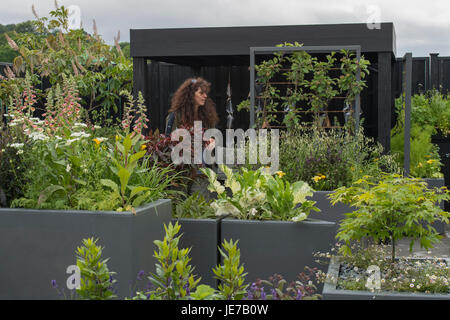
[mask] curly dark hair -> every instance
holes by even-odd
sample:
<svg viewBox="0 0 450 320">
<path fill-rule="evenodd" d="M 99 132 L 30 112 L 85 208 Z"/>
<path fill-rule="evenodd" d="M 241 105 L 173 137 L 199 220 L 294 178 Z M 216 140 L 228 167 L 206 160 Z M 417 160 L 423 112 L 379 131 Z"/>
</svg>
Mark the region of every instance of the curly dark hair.
<svg viewBox="0 0 450 320">
<path fill-rule="evenodd" d="M 206 98 L 205 105 L 199 108 L 197 114 L 195 114 L 194 103 L 194 97 L 195 93 L 199 88 L 208 95 L 210 91 L 210 83 L 201 77 L 189 78 L 182 83 L 173 96 L 169 112 L 175 112 L 176 115 L 180 124 L 193 127 L 194 121 L 202 121 L 202 126 L 205 128 L 213 128 L 217 124 L 218 120 L 215 104 L 209 96 Z"/>
</svg>

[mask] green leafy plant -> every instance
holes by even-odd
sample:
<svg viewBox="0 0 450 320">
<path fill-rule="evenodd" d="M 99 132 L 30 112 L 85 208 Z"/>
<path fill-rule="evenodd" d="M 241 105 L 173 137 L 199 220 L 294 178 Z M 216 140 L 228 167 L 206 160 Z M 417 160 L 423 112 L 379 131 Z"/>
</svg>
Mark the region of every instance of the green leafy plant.
<svg viewBox="0 0 450 320">
<path fill-rule="evenodd" d="M 411 122 L 418 125 L 420 127 L 431 126 L 433 129 L 433 134 L 440 134 L 444 136 L 448 135 L 450 132 L 450 100 L 447 95 L 442 94 L 437 89 L 427 91 L 423 94 L 416 94 L 412 96 L 411 103 Z M 396 99 L 396 103 L 397 113 L 400 109 L 404 109 L 404 105 L 401 98 Z M 404 113 L 401 117 L 399 114 L 399 122 L 404 118 Z"/>
<path fill-rule="evenodd" d="M 190 293 L 198 284 L 201 278 L 197 279 L 192 274 L 194 268 L 189 265 L 190 259 L 189 254 L 191 249 L 178 249 L 178 245 L 181 235 L 176 236 L 181 227 L 177 221 L 173 226 L 170 222 L 168 226 L 164 225 L 166 234 L 163 241 L 155 240 L 154 243 L 158 248 L 158 252 L 154 251 L 154 256 L 158 262 L 156 265 L 156 274 L 152 274 L 149 279 L 156 288 L 147 293 L 152 299 L 165 299 L 170 300 L 187 299 Z"/>
<path fill-rule="evenodd" d="M 173 216 L 176 218 L 183 218 L 206 219 L 215 218 L 215 214 L 214 210 L 211 206 L 211 201 L 205 201 L 204 197 L 197 192 L 196 192 L 179 202 L 175 207 Z"/>
<path fill-rule="evenodd" d="M 81 299 L 92 300 L 107 300 L 117 298 L 113 291 L 112 287 L 116 281 L 112 279 L 114 272 L 110 272 L 106 264 L 109 259 L 102 260 L 102 254 L 103 248 L 97 245 L 98 239 L 89 238 L 87 239 L 83 239 L 82 243 L 83 245 L 77 248 L 77 265 L 81 271 L 80 288 L 76 290 L 78 295 Z"/>
<path fill-rule="evenodd" d="M 246 292 L 247 285 L 244 283 L 246 274 L 243 265 L 240 265 L 240 251 L 237 247 L 238 239 L 235 243 L 230 238 L 230 241 L 225 240 L 222 244 L 223 250 L 219 248 L 220 253 L 224 260 L 223 265 L 216 266 L 213 270 L 215 277 L 221 282 L 218 286 L 218 290 L 223 299 L 230 300 L 242 300 Z"/>
<path fill-rule="evenodd" d="M 314 62 L 313 65 L 313 75 L 311 80 L 306 85 L 309 90 L 307 96 L 311 106 L 311 110 L 314 114 L 315 123 L 319 126 L 323 125 L 319 121 L 320 111 L 324 111 L 327 106 L 329 101 L 339 93 L 335 88 L 336 84 L 336 80 L 328 75 L 336 60 L 334 51 L 332 53 L 326 56 L 326 61 L 320 61 L 316 58 L 312 58 Z"/>
<path fill-rule="evenodd" d="M 410 175 L 414 177 L 425 178 L 442 178 L 443 174 L 439 171 L 443 164 L 441 163 L 438 151 L 438 147 L 431 142 L 433 134 L 437 134 L 438 122 L 444 121 L 446 117 L 450 119 L 450 114 L 446 115 L 447 111 L 440 107 L 435 110 L 430 106 L 443 105 L 444 107 L 447 103 L 438 92 L 433 91 L 428 93 L 428 97 L 424 95 L 416 95 L 412 96 L 411 111 L 410 144 Z M 404 160 L 404 123 L 405 113 L 404 104 L 401 97 L 395 100 L 397 119 L 396 125 L 391 131 L 391 149 L 393 154 L 398 155 L 397 160 L 400 166 L 403 166 Z M 439 112 L 439 116 L 435 114 Z"/>
<path fill-rule="evenodd" d="M 383 171 L 387 172 L 400 173 L 400 168 L 394 156 L 383 152 L 382 146 L 371 138 L 364 135 L 362 125 L 356 134 L 351 134 L 346 128 L 325 130 L 313 126 L 312 128 L 306 127 L 299 127 L 294 130 L 283 132 L 280 141 L 280 169 L 286 173 L 285 179 L 292 183 L 296 181 L 305 181 L 316 190 L 325 190 L 329 191 L 342 186 L 350 186 L 352 182 L 362 178 L 365 174 L 378 178 Z"/>
<path fill-rule="evenodd" d="M 430 224 L 438 220 L 449 223 L 449 213 L 440 209 L 437 203 L 450 199 L 450 193 L 445 187 L 435 190 L 428 189 L 426 183 L 419 179 L 402 177 L 401 175 L 395 175 L 385 175 L 379 182 L 371 182 L 365 179 L 358 180 L 350 187 L 341 187 L 329 196 L 333 204 L 340 202 L 356 207 L 355 211 L 346 214 L 347 218 L 341 222 L 337 238 L 346 243 L 341 248 L 341 252 L 345 255 L 351 253 L 350 242 L 354 240 L 358 241 L 367 237 L 376 242 L 389 240 L 392 245 L 392 261 L 395 261 L 395 245 L 397 240 L 411 236 L 410 251 L 417 238 L 420 242 L 421 247 L 428 249 L 442 238 Z"/>
<path fill-rule="evenodd" d="M 116 196 L 120 197 L 122 207 L 117 210 L 131 210 L 132 206 L 137 207 L 145 200 L 146 194 L 138 196 L 141 193 L 150 189 L 149 187 L 141 186 L 130 186 L 129 183 L 130 178 L 138 164 L 138 160 L 145 156 L 146 150 L 140 150 L 144 142 L 141 140 L 141 136 L 130 133 L 124 137 L 119 135 L 116 137 L 115 148 L 109 152 L 110 158 L 114 166 L 110 167 L 111 171 L 115 174 L 120 182 L 120 185 L 109 179 L 101 179 L 100 182 L 105 186 L 111 188 Z"/>
<path fill-rule="evenodd" d="M 350 105 L 354 103 L 354 100 L 357 95 L 362 92 L 363 89 L 367 87 L 364 79 L 369 73 L 368 67 L 371 63 L 363 57 L 358 61 L 356 57 L 355 58 L 355 53 L 348 50 L 341 50 L 342 58 L 340 59 L 341 65 L 340 63 L 341 76 L 337 80 L 337 84 L 339 88 L 340 92 L 346 93 L 345 96 L 345 102 Z M 359 69 L 361 79 L 357 80 L 357 75 Z"/>
<path fill-rule="evenodd" d="M 420 127 L 416 125 L 412 125 L 410 133 L 410 174 L 412 177 L 425 178 L 443 178 L 443 175 L 440 171 L 442 165 L 438 152 L 438 147 L 431 143 L 432 129 L 430 126 Z M 404 166 L 404 127 L 394 127 L 391 132 L 391 150 L 392 154 L 397 155 L 396 159 L 399 166 Z"/>
<path fill-rule="evenodd" d="M 300 221 L 306 219 L 309 214 L 310 210 L 319 211 L 314 206 L 314 202 L 306 199 L 306 197 L 311 196 L 313 191 L 307 183 L 300 181 L 291 184 L 286 181 L 282 181 L 283 172 L 278 172 L 274 177 L 267 172 L 267 169 L 262 167 L 256 170 L 248 170 L 242 167 L 241 172 L 234 172 L 225 165 L 219 165 L 220 170 L 224 172 L 226 176 L 224 187 L 218 180 L 215 172 L 208 168 L 201 169 L 203 173 L 207 176 L 210 184 L 208 188 L 211 192 L 217 193 L 218 197 L 211 205 L 215 210 L 217 216 L 229 214 L 239 219 L 280 220 Z M 231 190 L 232 196 L 228 196 L 225 191 L 225 186 Z"/>
<path fill-rule="evenodd" d="M 303 118 L 308 113 L 312 112 L 315 126 L 331 126 L 330 119 L 322 112 L 326 111 L 330 100 L 340 94 L 344 96 L 346 104 L 353 105 L 354 98 L 366 87 L 365 78 L 369 72 L 368 67 L 370 62 L 362 56 L 358 61 L 354 53 L 347 50 L 342 50 L 338 53 L 332 52 L 323 58 L 313 57 L 305 51 L 295 51 L 287 53 L 283 51 L 275 51 L 273 59 L 265 60 L 254 67 L 257 72 L 257 83 L 261 88 L 261 92 L 258 98 L 261 103 L 256 112 L 256 126 L 264 128 L 273 125 L 275 121 L 282 122 L 290 131 L 309 118 Z M 302 47 L 302 44 L 295 42 L 294 44 L 286 42 L 275 46 L 280 48 L 287 47 Z M 250 102 L 248 98 L 239 104 L 238 110 L 249 110 Z M 286 90 L 280 88 L 277 82 L 273 82 L 274 79 L 281 79 L 282 85 L 287 84 Z M 341 71 L 340 77 L 334 77 L 332 72 L 337 69 Z M 284 113 L 282 120 L 276 118 L 279 112 Z M 361 77 L 357 80 L 358 71 Z M 335 66 L 340 62 L 340 67 Z M 284 107 L 282 112 L 279 107 Z"/>
</svg>

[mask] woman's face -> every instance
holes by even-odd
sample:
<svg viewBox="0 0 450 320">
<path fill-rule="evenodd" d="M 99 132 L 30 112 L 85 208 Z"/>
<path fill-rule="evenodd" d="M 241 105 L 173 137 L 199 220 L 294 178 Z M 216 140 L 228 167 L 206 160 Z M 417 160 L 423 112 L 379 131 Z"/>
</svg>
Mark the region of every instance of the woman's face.
<svg viewBox="0 0 450 320">
<path fill-rule="evenodd" d="M 207 96 L 207 93 L 202 90 L 202 88 L 198 88 L 194 95 L 194 104 L 197 106 L 202 106 L 205 104 Z"/>
</svg>

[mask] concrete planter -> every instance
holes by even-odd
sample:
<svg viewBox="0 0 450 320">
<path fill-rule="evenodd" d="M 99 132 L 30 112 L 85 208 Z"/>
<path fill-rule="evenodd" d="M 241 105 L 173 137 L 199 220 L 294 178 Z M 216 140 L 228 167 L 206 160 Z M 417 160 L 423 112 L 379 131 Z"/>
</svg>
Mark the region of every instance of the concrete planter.
<svg viewBox="0 0 450 320">
<path fill-rule="evenodd" d="M 66 288 L 66 281 L 69 276 L 66 272 L 67 266 L 76 264 L 75 250 L 81 243 L 82 239 L 90 237 L 99 238 L 97 243 L 104 248 L 102 258 L 110 258 L 107 263 L 110 271 L 116 272 L 118 297 L 129 297 L 135 294 L 136 277 L 139 271 L 155 272 L 155 260 L 152 254 L 156 248 L 153 241 L 158 239 L 162 240 L 165 234 L 163 226 L 171 221 L 172 210 L 170 200 L 162 199 L 138 208 L 135 215 L 130 212 L 94 211 L 76 211 L 42 210 L 1 208 L 0 214 L 0 299 L 60 299 L 57 292 L 51 285 L 51 280 L 56 280 L 60 288 Z"/>
<path fill-rule="evenodd" d="M 322 211 L 318 212 L 312 212 L 311 214 L 314 218 L 326 221 L 335 222 L 338 229 L 341 220 L 346 218 L 345 214 L 353 211 L 354 209 L 345 204 L 341 203 L 337 203 L 333 206 L 330 199 L 327 197 L 334 191 L 315 191 L 311 200 L 316 201 L 315 207 L 316 206 Z"/>
<path fill-rule="evenodd" d="M 441 171 L 444 175 L 445 184 L 450 190 L 450 134 L 445 135 L 447 136 L 439 135 L 432 136 L 431 142 L 439 147 L 439 154 L 442 164 Z M 444 205 L 446 211 L 450 211 L 450 202 L 446 201 Z"/>
<path fill-rule="evenodd" d="M 217 289 L 217 279 L 214 278 L 214 274 L 212 270 L 219 262 L 219 253 L 217 248 L 220 244 L 220 220 L 223 218 L 215 219 L 193 219 L 183 218 L 181 219 L 172 219 L 172 223 L 178 222 L 181 226 L 181 233 L 183 234 L 180 240 L 179 248 L 191 248 L 190 256 L 191 258 L 190 264 L 195 267 L 194 274 L 202 278 L 200 283 L 208 285 Z"/>
<path fill-rule="evenodd" d="M 333 258 L 329 265 L 327 277 L 329 279 L 334 279 L 334 281 L 329 281 L 323 286 L 322 297 L 325 300 L 450 300 L 450 294 L 433 294 L 417 293 L 395 292 L 388 292 L 384 291 L 378 292 L 345 290 L 337 289 L 336 285 L 339 274 L 340 264 L 338 259 Z M 450 265 L 450 259 L 445 259 L 448 265 Z"/>
<path fill-rule="evenodd" d="M 329 252 L 335 241 L 335 224 L 331 222 L 309 219 L 301 222 L 275 221 L 235 220 L 226 218 L 221 221 L 221 242 L 225 239 L 234 241 L 239 240 L 238 245 L 241 255 L 241 260 L 247 273 L 246 281 L 252 283 L 258 278 L 267 279 L 275 273 L 282 275 L 288 282 L 296 280 L 299 273 L 304 271 L 304 266 L 317 267 L 325 271 L 323 266 L 319 265 L 315 262 L 314 252 Z"/>
</svg>

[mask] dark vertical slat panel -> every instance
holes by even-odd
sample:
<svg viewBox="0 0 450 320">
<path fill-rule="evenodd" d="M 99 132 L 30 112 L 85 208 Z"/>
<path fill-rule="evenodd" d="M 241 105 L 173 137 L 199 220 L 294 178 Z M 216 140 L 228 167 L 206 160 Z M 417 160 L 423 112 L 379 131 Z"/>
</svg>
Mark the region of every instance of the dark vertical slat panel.
<svg viewBox="0 0 450 320">
<path fill-rule="evenodd" d="M 439 64 L 438 53 L 431 53 L 430 56 L 430 73 L 431 89 L 435 88 L 436 89 L 440 88 L 439 87 Z"/>
<path fill-rule="evenodd" d="M 441 87 L 442 85 L 442 93 L 446 94 L 450 92 L 450 58 L 448 57 L 441 57 L 440 59 L 439 57 L 440 63 L 440 68 L 439 72 L 441 77 L 440 82 Z"/>
</svg>

